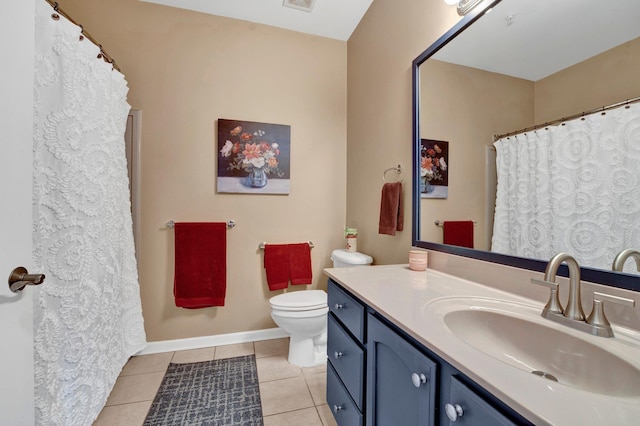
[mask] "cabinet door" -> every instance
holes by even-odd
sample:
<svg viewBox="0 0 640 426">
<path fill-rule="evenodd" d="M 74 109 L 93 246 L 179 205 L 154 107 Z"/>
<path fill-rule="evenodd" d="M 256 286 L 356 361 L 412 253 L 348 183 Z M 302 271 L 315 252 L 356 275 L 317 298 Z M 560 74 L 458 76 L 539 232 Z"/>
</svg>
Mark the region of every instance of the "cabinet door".
<svg viewBox="0 0 640 426">
<path fill-rule="evenodd" d="M 476 425 L 511 426 L 516 425 L 464 384 L 458 380 L 455 376 L 450 376 L 451 384 L 449 398 L 442 397 L 442 408 L 448 418 L 448 425 L 453 426 L 459 425 L 462 426 L 467 425 L 471 426 Z"/>
<path fill-rule="evenodd" d="M 435 422 L 435 404 L 437 364 L 430 359 L 401 336 L 370 314 L 367 323 L 368 340 L 367 345 L 368 366 L 367 371 L 367 413 L 366 417 L 368 426 L 387 426 L 391 425 L 414 426 L 432 426 Z"/>
</svg>

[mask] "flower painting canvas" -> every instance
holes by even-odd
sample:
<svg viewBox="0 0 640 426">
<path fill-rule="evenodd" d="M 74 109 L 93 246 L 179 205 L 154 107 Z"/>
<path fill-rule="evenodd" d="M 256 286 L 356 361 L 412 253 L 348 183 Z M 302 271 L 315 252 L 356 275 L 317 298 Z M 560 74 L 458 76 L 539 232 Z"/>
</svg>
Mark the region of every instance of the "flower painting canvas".
<svg viewBox="0 0 640 426">
<path fill-rule="evenodd" d="M 421 156 L 420 179 L 420 188 L 421 198 L 448 198 L 448 183 L 449 161 L 449 143 L 445 141 L 441 141 L 428 139 L 421 139 Z"/>
<path fill-rule="evenodd" d="M 290 180 L 290 125 L 285 125 L 223 119 L 218 119 L 218 166 L 217 191 L 223 193 L 289 194 Z"/>
</svg>

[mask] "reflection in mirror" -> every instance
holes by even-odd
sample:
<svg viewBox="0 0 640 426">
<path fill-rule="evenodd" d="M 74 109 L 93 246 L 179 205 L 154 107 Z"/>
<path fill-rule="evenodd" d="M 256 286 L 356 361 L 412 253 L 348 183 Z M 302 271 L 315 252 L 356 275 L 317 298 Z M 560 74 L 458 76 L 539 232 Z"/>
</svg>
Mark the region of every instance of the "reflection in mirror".
<svg viewBox="0 0 640 426">
<path fill-rule="evenodd" d="M 507 231 L 509 251 L 503 247 L 496 253 L 493 246 L 497 182 L 494 137 L 544 124 L 541 131 L 562 127 L 562 119 L 593 110 L 640 97 L 640 11 L 640 2 L 632 0 L 580 0 L 552 1 L 503 0 L 494 2 L 491 14 L 483 14 L 484 3 L 473 16 L 468 16 L 414 61 L 415 99 L 415 156 L 419 155 L 420 139 L 449 141 L 447 198 L 434 199 L 424 192 L 425 180 L 419 173 L 420 158 L 415 158 L 414 221 L 415 245 L 542 271 L 551 255 L 559 251 L 575 254 L 575 247 L 582 245 L 586 251 L 601 252 L 601 246 L 610 245 L 610 251 L 596 256 L 576 256 L 583 266 L 594 268 L 594 274 L 584 276 L 588 280 L 640 289 L 636 280 L 623 274 L 600 273 L 596 270 L 610 270 L 616 253 L 626 248 L 640 248 L 640 231 L 632 217 L 626 216 L 616 222 L 628 222 L 632 227 L 614 232 L 607 224 L 616 223 L 611 217 L 613 201 L 601 200 L 598 218 L 586 206 L 582 216 L 589 219 L 590 225 L 571 234 L 572 225 L 561 235 L 558 231 L 536 226 L 528 232 L 516 228 Z M 607 168 L 596 173 L 596 167 L 583 166 L 582 171 L 561 197 L 563 202 L 583 203 L 586 198 L 597 201 L 624 189 L 627 194 L 617 201 L 627 210 L 635 209 L 640 215 L 640 175 L 631 168 L 615 177 L 618 159 L 613 158 Z M 435 221 L 464 221 L 473 220 L 474 251 L 443 245 L 443 228 L 436 225 Z M 532 173 L 527 183 L 517 183 L 521 196 L 516 202 L 521 207 L 538 203 L 538 197 L 550 193 L 538 178 L 548 178 L 549 172 L 541 170 L 539 174 Z M 626 147 L 634 155 L 640 152 L 640 118 L 614 131 L 611 140 L 626 132 L 629 139 Z M 569 159 L 583 155 L 577 140 L 569 138 L 567 153 Z M 595 166 L 602 157 L 595 148 L 587 156 Z M 533 240 L 551 251 L 536 251 L 526 247 Z M 566 246 L 547 248 L 553 239 L 564 239 Z M 634 262 L 627 262 L 623 271 L 637 273 Z M 532 222 L 554 222 L 547 213 Z M 590 180 L 599 182 L 596 189 L 585 186 Z M 562 214 L 562 203 L 551 208 Z M 599 220 L 601 225 L 596 232 L 592 229 Z M 547 148 L 547 156 L 558 152 Z"/>
</svg>

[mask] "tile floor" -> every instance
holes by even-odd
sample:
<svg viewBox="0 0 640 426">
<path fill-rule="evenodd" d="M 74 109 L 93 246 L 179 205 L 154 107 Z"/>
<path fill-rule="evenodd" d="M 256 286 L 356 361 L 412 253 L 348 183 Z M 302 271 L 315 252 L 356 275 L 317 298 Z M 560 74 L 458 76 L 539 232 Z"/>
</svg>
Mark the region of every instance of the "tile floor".
<svg viewBox="0 0 640 426">
<path fill-rule="evenodd" d="M 264 420 L 264 426 L 337 426 L 325 399 L 326 385 L 326 366 L 302 368 L 287 363 L 288 339 L 271 340 L 182 351 L 170 352 L 132 357 L 124 367 L 112 391 L 104 408 L 93 426 L 142 426 L 169 363 L 183 363 L 196 362 L 255 354 Z"/>
</svg>

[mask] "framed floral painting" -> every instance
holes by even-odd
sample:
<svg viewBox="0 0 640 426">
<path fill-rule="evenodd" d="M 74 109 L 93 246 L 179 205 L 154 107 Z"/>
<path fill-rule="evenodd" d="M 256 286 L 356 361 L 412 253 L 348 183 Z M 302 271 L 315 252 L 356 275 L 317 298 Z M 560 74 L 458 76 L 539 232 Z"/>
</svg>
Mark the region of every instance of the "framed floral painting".
<svg viewBox="0 0 640 426">
<path fill-rule="evenodd" d="M 448 198 L 449 149 L 449 143 L 445 141 L 441 141 L 428 139 L 421 139 L 421 149 L 420 188 L 421 198 Z"/>
<path fill-rule="evenodd" d="M 290 125 L 284 125 L 225 119 L 218 119 L 218 164 L 217 191 L 221 193 L 289 194 L 290 180 Z"/>
</svg>

